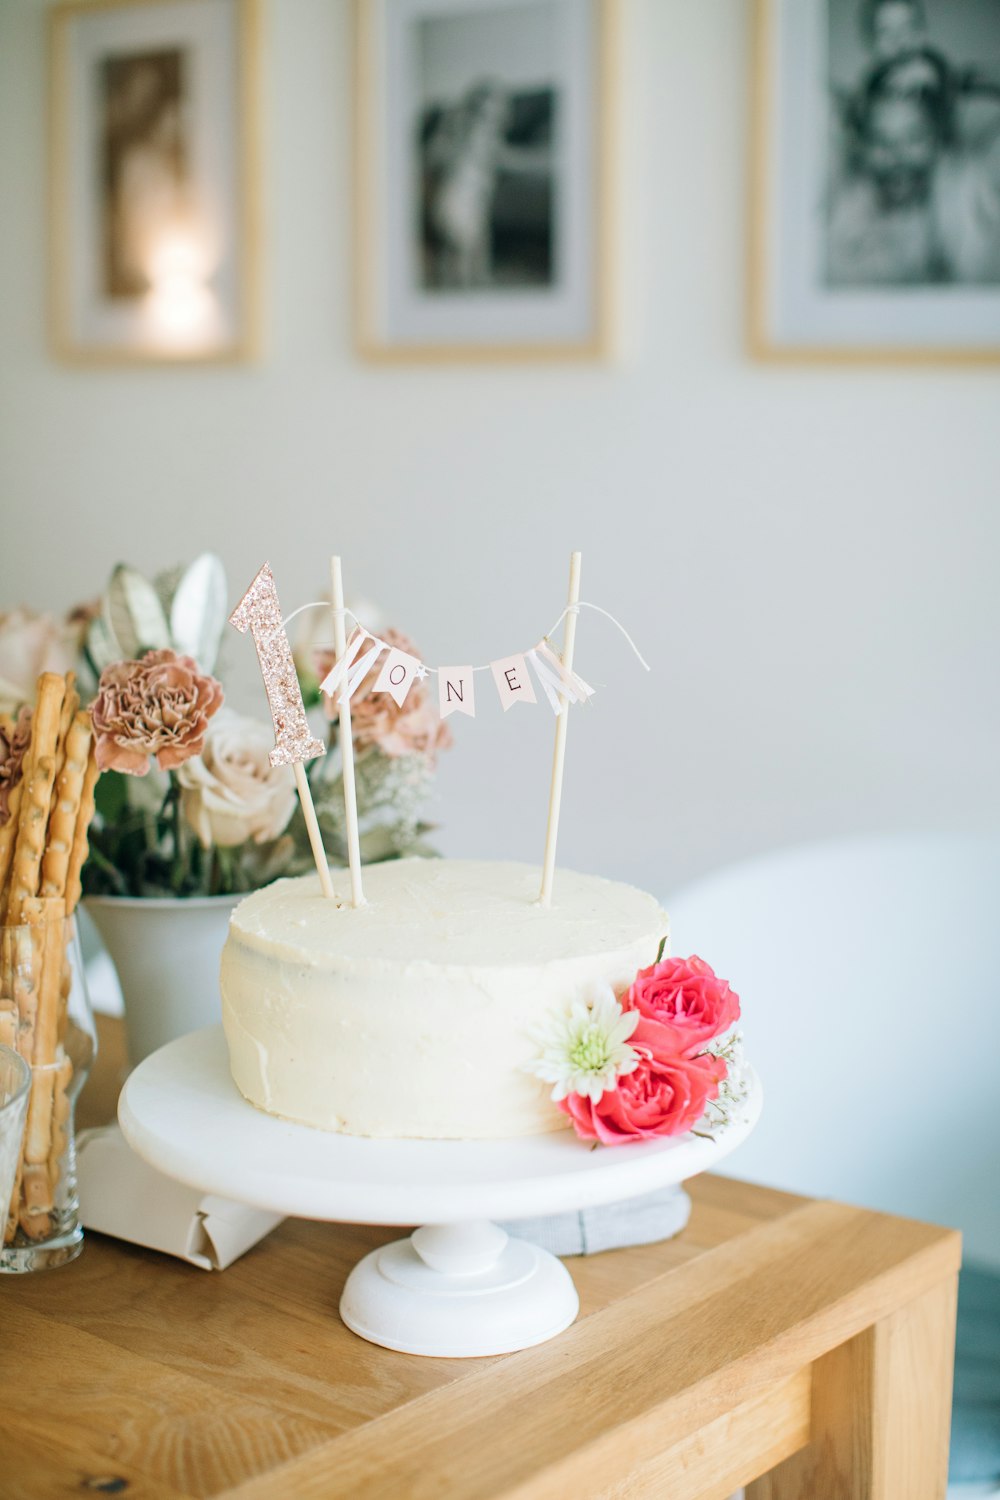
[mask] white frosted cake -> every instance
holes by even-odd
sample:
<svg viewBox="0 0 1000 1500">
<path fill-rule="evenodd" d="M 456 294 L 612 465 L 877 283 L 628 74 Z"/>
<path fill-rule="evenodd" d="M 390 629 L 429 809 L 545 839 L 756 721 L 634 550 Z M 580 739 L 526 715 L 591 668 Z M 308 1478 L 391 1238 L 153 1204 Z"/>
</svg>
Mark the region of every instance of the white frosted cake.
<svg viewBox="0 0 1000 1500">
<path fill-rule="evenodd" d="M 325 1130 L 374 1137 L 501 1138 L 547 1132 L 570 1124 L 552 1105 L 550 1088 L 527 1072 L 544 1020 L 609 984 L 620 992 L 654 956 L 668 926 L 656 899 L 627 885 L 559 870 L 550 908 L 538 905 L 539 870 L 516 863 L 408 859 L 365 868 L 366 907 L 351 908 L 347 872 L 333 878 L 342 907 L 321 896 L 318 877 L 282 880 L 245 898 L 232 916 L 221 968 L 223 1015 L 233 1077 L 245 1098 L 266 1111 Z"/>
</svg>

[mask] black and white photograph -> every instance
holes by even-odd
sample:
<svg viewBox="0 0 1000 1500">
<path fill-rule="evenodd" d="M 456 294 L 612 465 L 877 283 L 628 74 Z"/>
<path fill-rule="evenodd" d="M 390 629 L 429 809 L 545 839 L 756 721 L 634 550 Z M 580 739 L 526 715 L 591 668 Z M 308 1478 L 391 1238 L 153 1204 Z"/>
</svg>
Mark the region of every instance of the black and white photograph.
<svg viewBox="0 0 1000 1500">
<path fill-rule="evenodd" d="M 467 15 L 429 17 L 419 22 L 419 57 L 422 100 L 417 122 L 420 157 L 420 221 L 422 285 L 449 293 L 488 287 L 551 286 L 556 276 L 556 135 L 558 128 L 558 93 L 552 75 L 554 5 L 539 3 L 513 19 L 501 6 Z"/>
<path fill-rule="evenodd" d="M 762 68 L 758 77 L 758 137 L 765 209 L 758 265 L 762 334 L 780 343 L 939 352 L 986 349 L 1000 345 L 1000 3 L 996 0 L 799 0 L 775 0 L 760 6 Z"/>
<path fill-rule="evenodd" d="M 599 221 L 606 93 L 602 76 L 604 31 L 610 9 L 604 0 L 379 0 L 358 10 L 366 56 L 364 74 L 375 82 L 358 125 L 362 141 L 362 273 L 369 353 L 523 348 L 595 350 L 602 337 L 602 261 Z M 363 149 L 365 141 L 382 141 L 382 154 Z"/>
<path fill-rule="evenodd" d="M 257 36 L 257 0 L 205 0 L 177 5 L 176 0 L 106 0 L 98 5 L 73 2 L 53 7 L 49 57 L 51 162 L 51 330 L 54 353 L 68 361 L 194 361 L 249 358 L 256 344 L 255 138 L 257 107 L 252 83 Z"/>
</svg>

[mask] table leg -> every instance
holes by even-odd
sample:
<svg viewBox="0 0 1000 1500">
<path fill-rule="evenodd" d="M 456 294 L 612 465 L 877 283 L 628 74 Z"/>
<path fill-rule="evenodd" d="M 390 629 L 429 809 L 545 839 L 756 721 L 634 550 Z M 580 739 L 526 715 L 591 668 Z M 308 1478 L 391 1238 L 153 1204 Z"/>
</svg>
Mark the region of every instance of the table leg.
<svg viewBox="0 0 1000 1500">
<path fill-rule="evenodd" d="M 957 1289 L 957 1278 L 951 1278 L 891 1314 L 819 1360 L 813 1368 L 811 1444 L 747 1487 L 747 1500 L 925 1500 L 943 1500 L 946 1495 Z"/>
</svg>

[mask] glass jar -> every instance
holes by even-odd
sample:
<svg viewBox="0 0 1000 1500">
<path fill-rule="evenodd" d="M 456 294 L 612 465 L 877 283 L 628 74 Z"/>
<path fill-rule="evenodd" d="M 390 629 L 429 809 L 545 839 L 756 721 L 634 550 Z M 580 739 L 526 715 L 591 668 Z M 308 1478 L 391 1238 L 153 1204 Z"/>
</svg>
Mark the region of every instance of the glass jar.
<svg viewBox="0 0 1000 1500">
<path fill-rule="evenodd" d="M 79 1222 L 73 1109 L 96 1053 L 96 1036 L 74 919 L 55 918 L 0 928 L 0 1042 L 13 1048 L 30 1065 L 31 1079 L 23 1138 L 15 1173 L 15 1184 L 0 1251 L 0 1272 L 19 1273 L 55 1267 L 75 1259 L 82 1249 L 83 1229 Z"/>
</svg>

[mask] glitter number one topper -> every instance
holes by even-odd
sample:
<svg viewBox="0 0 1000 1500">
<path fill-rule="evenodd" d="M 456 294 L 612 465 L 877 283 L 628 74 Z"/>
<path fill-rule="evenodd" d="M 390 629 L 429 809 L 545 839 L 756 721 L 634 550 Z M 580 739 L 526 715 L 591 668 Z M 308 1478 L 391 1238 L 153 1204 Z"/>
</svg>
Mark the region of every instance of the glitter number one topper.
<svg viewBox="0 0 1000 1500">
<path fill-rule="evenodd" d="M 290 647 L 283 623 L 276 588 L 269 564 L 265 562 L 230 618 L 230 623 L 242 633 L 252 632 L 259 660 L 275 732 L 276 744 L 269 756 L 272 766 L 291 765 L 322 891 L 326 898 L 337 901 L 307 777 L 303 762 L 325 754 L 325 745 L 310 732 Z"/>
<path fill-rule="evenodd" d="M 264 563 L 230 618 L 230 623 L 242 633 L 252 632 L 263 678 L 277 742 L 269 757 L 272 765 L 299 764 L 325 754 L 325 745 L 310 731 L 290 646 L 284 627 L 275 583 L 269 564 Z"/>
</svg>

